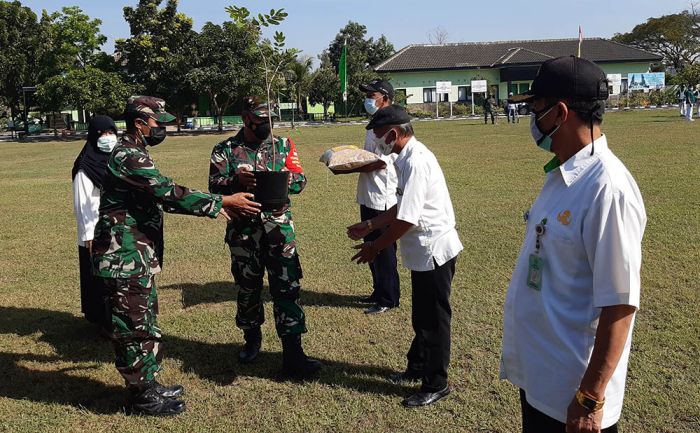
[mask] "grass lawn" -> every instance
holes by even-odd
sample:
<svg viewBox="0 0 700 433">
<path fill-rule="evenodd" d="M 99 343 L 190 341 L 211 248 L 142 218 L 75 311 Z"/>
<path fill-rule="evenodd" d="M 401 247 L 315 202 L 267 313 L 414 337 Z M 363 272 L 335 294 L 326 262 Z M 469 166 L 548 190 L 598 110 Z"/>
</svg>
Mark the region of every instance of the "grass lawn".
<svg viewBox="0 0 700 433">
<path fill-rule="evenodd" d="M 517 432 L 520 427 L 517 389 L 498 379 L 504 296 L 524 233 L 523 212 L 533 202 L 543 181 L 542 167 L 549 158 L 530 139 L 527 117 L 517 125 L 485 125 L 476 121 L 416 122 L 416 134 L 437 156 L 448 180 L 464 250 L 459 259 L 453 287 L 453 335 L 451 381 L 458 391 L 440 404 L 421 410 L 403 410 L 399 401 L 413 389 L 388 383 L 384 376 L 405 367 L 405 353 L 411 340 L 409 272 L 401 270 L 403 294 L 401 308 L 375 318 L 365 316 L 355 299 L 371 292 L 369 269 L 350 263 L 353 242 L 345 237 L 345 226 L 360 220 L 355 198 L 356 175 L 332 176 L 317 159 L 324 150 L 335 145 L 361 143 L 365 134 L 361 126 L 312 127 L 292 131 L 310 183 L 293 203 L 304 272 L 302 302 L 306 310 L 310 332 L 304 336 L 306 351 L 327 364 L 318 381 L 302 384 L 276 382 L 274 377 L 281 363 L 280 344 L 275 334 L 269 301 L 266 306 L 263 353 L 255 366 L 238 366 L 235 360 L 243 340 L 234 323 L 235 293 L 229 271 L 230 257 L 223 241 L 224 221 L 167 214 L 165 270 L 157 277 L 161 311 L 159 318 L 166 339 L 163 382 L 185 384 L 188 412 L 174 419 L 150 419 L 124 416 L 121 406 L 127 394 L 112 362 L 112 349 L 80 315 L 75 221 L 73 217 L 70 170 L 83 142 L 0 144 L 0 432 L 112 431 L 235 432 Z M 637 317 L 621 428 L 623 432 L 700 432 L 700 306 L 700 123 L 682 122 L 676 110 L 608 114 L 604 127 L 611 147 L 636 178 L 646 203 L 648 222 L 643 244 L 642 307 Z M 206 190 L 209 153 L 220 136 L 170 138 L 151 152 L 161 170 L 183 185 Z"/>
</svg>

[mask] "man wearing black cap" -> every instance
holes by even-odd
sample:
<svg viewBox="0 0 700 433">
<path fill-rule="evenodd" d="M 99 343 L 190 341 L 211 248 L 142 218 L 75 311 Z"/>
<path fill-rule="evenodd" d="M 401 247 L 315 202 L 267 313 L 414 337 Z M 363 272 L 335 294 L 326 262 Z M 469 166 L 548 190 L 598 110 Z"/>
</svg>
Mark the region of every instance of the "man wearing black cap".
<svg viewBox="0 0 700 433">
<path fill-rule="evenodd" d="M 364 150 L 377 154 L 381 160 L 375 164 L 365 166 L 358 170 L 359 174 L 357 188 L 356 200 L 360 207 L 361 220 L 369 220 L 396 205 L 396 189 L 397 179 L 394 164 L 396 154 L 382 155 L 375 144 L 375 136 L 371 130 L 367 130 L 365 139 Z M 374 261 L 369 264 L 373 285 L 373 291 L 371 295 L 361 300 L 372 305 L 365 310 L 365 314 L 379 314 L 399 306 L 400 292 L 400 281 L 397 269 L 396 244 L 394 244 L 379 253 Z M 382 109 L 391 106 L 394 98 L 394 88 L 388 81 L 377 79 L 363 85 L 359 88 L 366 93 L 364 107 L 368 114 L 373 115 Z M 369 241 L 376 240 L 383 232 L 383 228 L 377 228 L 367 235 L 364 240 Z"/>
<path fill-rule="evenodd" d="M 590 61 L 571 56 L 549 60 L 542 65 L 528 93 L 514 97 L 514 101 L 529 101 L 532 107 L 531 130 L 534 141 L 541 148 L 555 155 L 545 166 L 545 182 L 540 194 L 526 214 L 527 225 L 525 239 L 506 295 L 501 376 L 520 388 L 524 432 L 614 432 L 621 413 L 633 323 L 640 295 L 641 242 L 646 222 L 645 208 L 636 182 L 620 160 L 610 151 L 601 127 L 608 91 L 606 76 L 601 69 Z"/>
<path fill-rule="evenodd" d="M 411 271 L 412 291 L 412 323 L 415 335 L 407 356 L 408 364 L 406 371 L 390 376 L 390 380 L 396 382 L 421 380 L 421 390 L 402 401 L 405 407 L 417 407 L 433 404 L 452 392 L 447 373 L 450 357 L 450 334 L 451 310 L 449 299 L 457 255 L 463 249 L 455 227 L 454 212 L 443 173 L 433 153 L 415 138 L 409 116 L 401 106 L 393 105 L 377 112 L 366 129 L 373 131 L 375 144 L 383 155 L 396 154 L 397 188 L 397 204 L 388 210 L 370 219 L 348 227 L 348 237 L 357 241 L 378 227 L 385 231 L 375 240 L 356 246 L 360 251 L 352 258 L 359 263 L 371 263 L 381 251 L 392 246 L 400 237 L 402 262 Z"/>
<path fill-rule="evenodd" d="M 159 145 L 166 137 L 165 124 L 175 118 L 165 111 L 165 103 L 162 99 L 148 96 L 129 97 L 124 114 L 127 130 L 121 140 L 111 152 L 102 186 L 99 211 L 92 248 L 93 273 L 102 280 L 110 299 L 111 315 L 111 336 L 115 352 L 115 364 L 131 393 L 131 411 L 137 414 L 165 416 L 178 414 L 185 410 L 185 403 L 177 398 L 184 393 L 182 386 L 165 387 L 155 380 L 161 370 L 162 336 L 157 320 L 158 302 L 154 275 L 160 272 L 163 260 L 163 211 L 215 218 L 220 214 L 228 218 L 225 208 L 231 208 L 238 215 L 258 213 L 259 204 L 248 200 L 253 195 L 245 193 L 224 196 L 204 193 L 178 185 L 172 179 L 161 175 L 146 147 Z"/>
</svg>

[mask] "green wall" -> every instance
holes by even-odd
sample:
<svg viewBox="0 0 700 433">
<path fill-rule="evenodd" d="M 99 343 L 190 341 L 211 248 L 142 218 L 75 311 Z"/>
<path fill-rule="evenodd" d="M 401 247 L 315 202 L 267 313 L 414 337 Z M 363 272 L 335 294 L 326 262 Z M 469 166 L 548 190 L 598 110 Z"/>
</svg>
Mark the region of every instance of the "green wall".
<svg viewBox="0 0 700 433">
<path fill-rule="evenodd" d="M 472 80 L 483 79 L 489 81 L 489 86 L 498 84 L 498 99 L 506 99 L 508 95 L 508 86 L 506 82 L 500 83 L 500 69 L 466 69 L 462 70 L 406 72 L 397 72 L 391 73 L 391 82 L 396 90 L 405 90 L 408 97 L 407 104 L 423 103 L 423 89 L 435 87 L 435 81 L 452 81 L 452 90 L 449 101 L 458 102 L 458 86 L 469 86 Z M 625 78 L 629 73 L 649 72 L 650 63 L 612 63 L 608 64 L 599 64 L 606 74 L 619 73 Z M 527 87 L 532 81 L 518 81 L 513 83 L 518 84 L 520 88 Z"/>
</svg>

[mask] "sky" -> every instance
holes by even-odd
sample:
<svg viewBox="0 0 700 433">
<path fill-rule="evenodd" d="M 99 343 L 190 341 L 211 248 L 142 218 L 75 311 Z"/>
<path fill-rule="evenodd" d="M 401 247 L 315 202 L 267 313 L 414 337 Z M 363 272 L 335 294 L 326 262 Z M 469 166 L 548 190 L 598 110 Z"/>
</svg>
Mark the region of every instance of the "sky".
<svg viewBox="0 0 700 433">
<path fill-rule="evenodd" d="M 368 36 L 376 38 L 384 34 L 397 50 L 411 44 L 428 44 L 428 34 L 439 28 L 447 32 L 447 42 L 466 42 L 541 39 L 577 38 L 579 25 L 583 30 L 584 37 L 611 37 L 616 33 L 624 33 L 651 17 L 680 12 L 689 8 L 691 0 L 467 0 L 397 1 L 373 0 L 179 0 L 179 10 L 193 18 L 196 31 L 207 21 L 219 24 L 228 19 L 225 7 L 231 5 L 244 6 L 255 13 L 284 7 L 290 16 L 277 28 L 285 33 L 288 47 L 300 48 L 305 55 L 315 59 L 330 43 L 344 26 L 351 20 L 367 26 Z M 109 38 L 103 49 L 112 52 L 114 39 L 129 37 L 129 28 L 123 17 L 123 6 L 138 4 L 137 0 L 20 0 L 40 15 L 42 9 L 52 12 L 67 6 L 79 6 L 88 15 L 102 20 L 101 32 Z"/>
</svg>

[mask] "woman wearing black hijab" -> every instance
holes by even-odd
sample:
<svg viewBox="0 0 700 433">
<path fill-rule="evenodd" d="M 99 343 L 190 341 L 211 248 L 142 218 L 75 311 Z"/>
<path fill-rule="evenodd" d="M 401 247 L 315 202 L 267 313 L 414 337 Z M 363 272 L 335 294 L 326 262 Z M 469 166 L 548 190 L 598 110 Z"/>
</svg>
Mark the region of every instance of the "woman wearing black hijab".
<svg viewBox="0 0 700 433">
<path fill-rule="evenodd" d="M 75 161 L 72 172 L 74 204 L 74 210 L 77 222 L 80 271 L 81 309 L 87 320 L 98 325 L 106 332 L 110 332 L 111 326 L 111 312 L 105 296 L 105 291 L 100 279 L 93 276 L 91 258 L 92 241 L 94 236 L 94 229 L 98 219 L 100 200 L 100 191 L 111 152 L 118 142 L 116 125 L 110 117 L 98 115 L 92 117 L 89 123 L 87 141 L 82 150 Z"/>
</svg>

